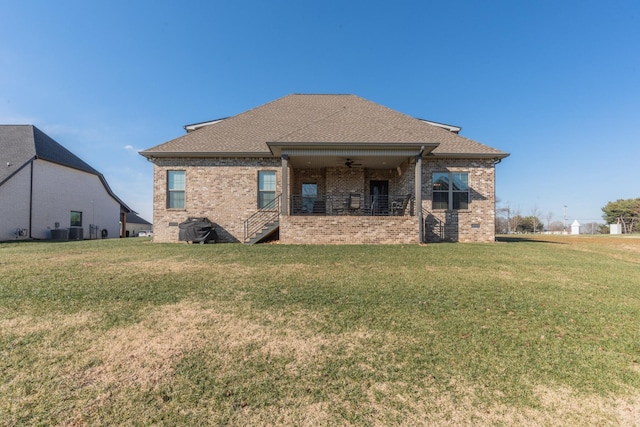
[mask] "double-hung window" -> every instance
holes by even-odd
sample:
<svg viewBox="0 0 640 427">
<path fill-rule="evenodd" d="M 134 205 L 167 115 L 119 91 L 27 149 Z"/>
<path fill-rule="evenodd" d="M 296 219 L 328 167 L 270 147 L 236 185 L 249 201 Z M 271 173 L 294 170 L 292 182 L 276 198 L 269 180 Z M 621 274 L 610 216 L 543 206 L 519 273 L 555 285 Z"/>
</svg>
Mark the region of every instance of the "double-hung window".
<svg viewBox="0 0 640 427">
<path fill-rule="evenodd" d="M 470 198 L 468 173 L 437 172 L 433 174 L 433 198 L 432 209 L 463 210 L 468 209 Z"/>
<path fill-rule="evenodd" d="M 73 227 L 81 227 L 82 225 L 82 212 L 78 211 L 71 211 L 70 214 L 70 226 Z"/>
<path fill-rule="evenodd" d="M 258 209 L 273 207 L 274 205 L 276 190 L 276 171 L 258 171 Z"/>
<path fill-rule="evenodd" d="M 185 209 L 185 179 L 186 175 L 185 171 L 181 171 L 169 170 L 167 176 L 167 208 L 172 209 Z"/>
</svg>

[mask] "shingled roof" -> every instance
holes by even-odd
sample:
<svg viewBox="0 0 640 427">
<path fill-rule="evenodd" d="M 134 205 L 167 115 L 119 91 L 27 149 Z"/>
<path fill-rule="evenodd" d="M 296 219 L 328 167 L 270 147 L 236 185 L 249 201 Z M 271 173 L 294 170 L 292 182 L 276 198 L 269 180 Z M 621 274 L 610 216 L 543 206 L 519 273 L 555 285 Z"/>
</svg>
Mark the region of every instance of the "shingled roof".
<svg viewBox="0 0 640 427">
<path fill-rule="evenodd" d="M 212 122 L 173 140 L 141 152 L 146 158 L 161 157 L 210 156 L 272 156 L 269 145 L 286 144 L 364 144 L 388 147 L 394 144 L 438 144 L 430 155 L 449 157 L 480 157 L 503 158 L 509 154 L 477 142 L 423 120 L 417 119 L 354 95 L 320 95 L 292 94 L 226 119 Z"/>
<path fill-rule="evenodd" d="M 0 125 L 0 187 L 12 176 L 34 159 L 44 160 L 95 175 L 100 179 L 108 193 L 127 211 L 133 211 L 116 196 L 110 188 L 103 175 L 36 127 L 32 125 Z"/>
</svg>

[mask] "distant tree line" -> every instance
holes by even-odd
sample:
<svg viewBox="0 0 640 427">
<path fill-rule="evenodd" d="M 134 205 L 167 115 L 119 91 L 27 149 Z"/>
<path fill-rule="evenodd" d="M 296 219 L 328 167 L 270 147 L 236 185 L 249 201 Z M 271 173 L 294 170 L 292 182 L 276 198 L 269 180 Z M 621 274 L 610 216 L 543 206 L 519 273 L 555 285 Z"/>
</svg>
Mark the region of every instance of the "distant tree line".
<svg viewBox="0 0 640 427">
<path fill-rule="evenodd" d="M 540 219 L 534 216 L 527 216 L 515 215 L 508 218 L 504 216 L 498 216 L 496 219 L 496 232 L 500 234 L 515 233 L 535 233 L 544 231 L 544 225 Z"/>
<path fill-rule="evenodd" d="M 549 212 L 541 219 L 542 214 L 536 205 L 529 211 L 529 215 L 522 215 L 520 209 L 511 207 L 507 204 L 496 209 L 495 230 L 497 234 L 522 233 L 539 233 L 546 232 L 555 233 L 570 232 L 571 230 L 565 217 L 563 221 L 552 221 L 554 216 L 552 212 Z M 595 221 L 581 224 L 580 229 L 580 234 L 605 234 L 609 233 L 609 229 L 607 225 Z M 637 217 L 636 226 L 640 226 L 640 217 Z M 498 199 L 497 203 L 501 203 Z"/>
<path fill-rule="evenodd" d="M 640 198 L 634 198 L 630 199 L 620 199 L 607 203 L 607 205 L 602 208 L 603 214 L 603 219 L 609 224 L 620 224 L 623 233 L 628 234 L 626 233 L 640 232 Z"/>
</svg>

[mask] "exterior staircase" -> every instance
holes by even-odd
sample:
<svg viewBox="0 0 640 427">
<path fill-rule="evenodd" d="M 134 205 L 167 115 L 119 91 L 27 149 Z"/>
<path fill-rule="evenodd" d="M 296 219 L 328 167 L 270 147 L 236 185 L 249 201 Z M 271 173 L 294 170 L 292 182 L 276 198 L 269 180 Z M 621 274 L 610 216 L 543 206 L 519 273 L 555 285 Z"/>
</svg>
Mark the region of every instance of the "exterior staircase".
<svg viewBox="0 0 640 427">
<path fill-rule="evenodd" d="M 258 243 L 262 241 L 273 234 L 279 230 L 279 221 L 276 221 L 264 224 L 263 228 L 247 239 L 245 241 L 246 244 L 251 245 Z"/>
<path fill-rule="evenodd" d="M 279 230 L 280 201 L 281 195 L 278 195 L 275 199 L 266 206 L 260 209 L 248 218 L 244 223 L 244 240 L 245 244 L 252 245 L 260 242 Z"/>
</svg>

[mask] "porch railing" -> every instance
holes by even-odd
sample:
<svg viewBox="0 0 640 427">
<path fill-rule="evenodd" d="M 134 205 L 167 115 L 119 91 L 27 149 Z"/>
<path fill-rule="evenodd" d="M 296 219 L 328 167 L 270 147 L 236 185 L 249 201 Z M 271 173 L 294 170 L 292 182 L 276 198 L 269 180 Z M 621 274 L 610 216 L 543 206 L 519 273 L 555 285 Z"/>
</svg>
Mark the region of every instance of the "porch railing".
<svg viewBox="0 0 640 427">
<path fill-rule="evenodd" d="M 259 232 L 268 224 L 278 221 L 280 212 L 280 203 L 281 195 L 279 194 L 270 202 L 264 207 L 257 211 L 244 221 L 244 239 L 245 241 L 257 234 Z"/>
<path fill-rule="evenodd" d="M 335 215 L 378 216 L 396 216 L 413 215 L 413 209 L 412 204 L 413 198 L 411 194 L 397 195 L 365 195 L 361 193 L 338 193 L 340 194 L 310 195 L 291 195 L 290 200 L 290 211 L 291 215 L 320 215 L 331 216 Z"/>
</svg>

